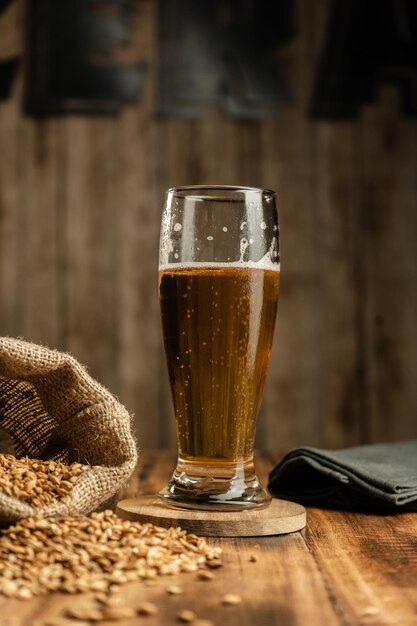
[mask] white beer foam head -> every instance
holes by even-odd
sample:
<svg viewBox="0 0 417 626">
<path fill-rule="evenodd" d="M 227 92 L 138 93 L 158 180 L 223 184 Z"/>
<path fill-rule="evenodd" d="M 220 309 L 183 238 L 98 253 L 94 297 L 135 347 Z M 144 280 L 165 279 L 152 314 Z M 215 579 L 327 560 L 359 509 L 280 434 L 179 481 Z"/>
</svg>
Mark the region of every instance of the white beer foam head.
<svg viewBox="0 0 417 626">
<path fill-rule="evenodd" d="M 201 268 L 234 268 L 247 269 L 247 268 L 273 271 L 280 272 L 280 263 L 276 263 L 271 260 L 271 258 L 269 251 L 263 258 L 258 261 L 248 261 L 218 262 L 201 262 L 197 261 L 177 262 L 159 265 L 159 271 L 178 269 Z"/>
</svg>

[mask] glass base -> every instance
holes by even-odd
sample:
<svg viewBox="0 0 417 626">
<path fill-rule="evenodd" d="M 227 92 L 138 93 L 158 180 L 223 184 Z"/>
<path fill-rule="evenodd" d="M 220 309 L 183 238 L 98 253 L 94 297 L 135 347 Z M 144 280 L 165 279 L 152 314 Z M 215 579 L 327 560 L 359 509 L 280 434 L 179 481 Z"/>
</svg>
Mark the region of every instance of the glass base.
<svg viewBox="0 0 417 626">
<path fill-rule="evenodd" d="M 236 463 L 205 460 L 204 464 L 184 460 L 180 458 L 169 484 L 158 496 L 166 504 L 177 507 L 192 509 L 219 511 L 236 511 L 248 509 L 263 508 L 269 505 L 271 501 L 271 497 L 262 487 L 254 472 L 253 459 Z"/>
</svg>

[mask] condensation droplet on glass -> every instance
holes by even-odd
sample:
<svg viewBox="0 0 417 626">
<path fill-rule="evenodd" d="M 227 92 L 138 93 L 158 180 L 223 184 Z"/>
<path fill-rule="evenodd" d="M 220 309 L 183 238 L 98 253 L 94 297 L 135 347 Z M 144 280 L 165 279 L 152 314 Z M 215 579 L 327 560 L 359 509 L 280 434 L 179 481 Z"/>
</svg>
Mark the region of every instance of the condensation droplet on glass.
<svg viewBox="0 0 417 626">
<path fill-rule="evenodd" d="M 248 241 L 246 238 L 242 238 L 240 242 L 240 262 L 243 262 L 243 258 L 246 250 L 249 244 L 248 245 Z"/>
<path fill-rule="evenodd" d="M 223 232 L 227 232 L 228 230 L 228 229 L 225 225 L 223 228 Z"/>
<path fill-rule="evenodd" d="M 179 231 L 182 229 L 182 225 L 181 224 L 177 222 L 178 223 L 175 223 L 174 227 L 174 231 L 178 232 Z"/>
<path fill-rule="evenodd" d="M 260 228 L 263 230 L 265 230 L 267 227 L 265 222 L 263 221 L 262 223 L 261 221 Z"/>
<path fill-rule="evenodd" d="M 240 225 L 240 229 L 243 230 L 247 224 L 246 220 L 245 222 L 244 220 Z"/>
<path fill-rule="evenodd" d="M 270 253 L 272 258 L 277 258 L 278 256 L 278 242 L 276 237 L 273 237 L 271 243 L 270 249 Z"/>
<path fill-rule="evenodd" d="M 276 225 L 273 226 L 273 230 L 274 232 L 278 231 L 278 226 Z"/>
<path fill-rule="evenodd" d="M 249 241 L 250 244 L 253 244 L 254 242 L 254 238 L 250 238 Z"/>
<path fill-rule="evenodd" d="M 211 235 L 207 236 L 207 240 L 212 241 L 213 240 L 213 236 L 209 236 Z"/>
</svg>

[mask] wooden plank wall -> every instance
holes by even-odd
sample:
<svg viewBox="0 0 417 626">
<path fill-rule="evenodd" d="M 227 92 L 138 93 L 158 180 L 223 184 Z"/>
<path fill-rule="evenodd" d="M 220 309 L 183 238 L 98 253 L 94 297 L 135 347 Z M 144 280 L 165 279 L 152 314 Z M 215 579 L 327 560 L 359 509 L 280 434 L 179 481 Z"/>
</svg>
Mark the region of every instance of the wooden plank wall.
<svg viewBox="0 0 417 626">
<path fill-rule="evenodd" d="M 285 448 L 298 445 L 339 446 L 417 436 L 417 137 L 417 124 L 400 118 L 397 95 L 391 90 L 382 90 L 378 103 L 365 107 L 360 122 L 312 122 L 305 113 L 325 27 L 327 0 L 297 0 L 298 37 L 281 53 L 282 63 L 296 98 L 295 104 L 282 109 L 278 119 L 261 123 L 233 121 L 214 108 L 200 121 L 157 120 L 154 113 L 157 6 L 152 0 L 138 1 L 135 36 L 137 54 L 152 63 L 145 95 L 140 105 L 126 109 L 118 119 L 75 117 L 35 121 L 21 115 L 22 69 L 11 99 L 0 103 L 0 335 L 19 336 L 72 352 L 100 381 L 109 386 L 135 415 L 138 443 L 143 448 L 172 446 L 176 439 L 161 343 L 156 285 L 158 235 L 164 190 L 171 185 L 216 183 L 266 186 L 278 191 L 282 233 L 282 290 L 275 345 L 258 438 L 260 448 Z M 23 16 L 22 3 L 14 2 L 0 18 L 0 57 L 21 49 Z"/>
</svg>

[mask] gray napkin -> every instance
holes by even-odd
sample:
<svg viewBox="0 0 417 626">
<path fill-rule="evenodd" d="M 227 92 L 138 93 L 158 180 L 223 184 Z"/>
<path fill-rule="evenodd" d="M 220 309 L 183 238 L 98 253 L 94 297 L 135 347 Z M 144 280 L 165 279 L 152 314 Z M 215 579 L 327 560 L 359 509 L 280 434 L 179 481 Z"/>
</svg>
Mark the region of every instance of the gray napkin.
<svg viewBox="0 0 417 626">
<path fill-rule="evenodd" d="M 270 473 L 268 488 L 272 495 L 285 498 L 306 504 L 328 508 L 392 511 L 417 511 L 417 439 L 393 444 L 376 444 L 331 451 L 306 447 L 291 450 Z"/>
</svg>

